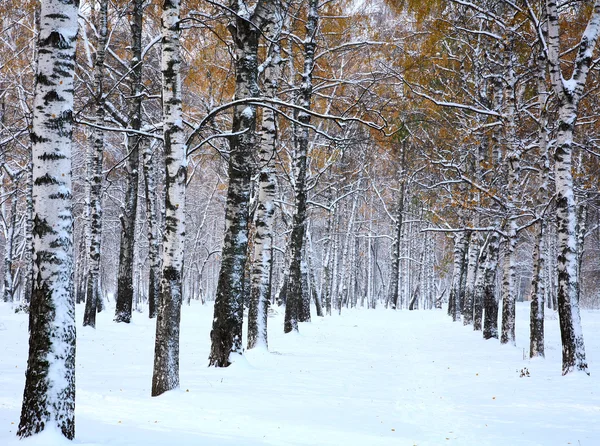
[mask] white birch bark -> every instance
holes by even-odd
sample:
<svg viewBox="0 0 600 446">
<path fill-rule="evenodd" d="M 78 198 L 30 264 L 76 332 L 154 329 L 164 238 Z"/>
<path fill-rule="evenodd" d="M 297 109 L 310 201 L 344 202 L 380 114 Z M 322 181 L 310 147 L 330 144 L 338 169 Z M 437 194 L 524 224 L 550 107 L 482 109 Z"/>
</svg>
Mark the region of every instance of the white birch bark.
<svg viewBox="0 0 600 446">
<path fill-rule="evenodd" d="M 254 221 L 255 230 L 250 281 L 251 285 L 248 321 L 248 350 L 258 346 L 268 348 L 267 329 L 267 320 L 271 288 L 271 252 L 273 220 L 275 209 L 276 183 L 274 162 L 276 154 L 276 145 L 277 133 L 275 112 L 269 108 L 264 108 L 261 125 L 261 137 L 258 158 L 260 171 L 258 177 L 257 205 Z M 265 69 L 265 95 L 272 98 L 276 97 L 282 65 L 281 52 L 279 41 L 282 23 L 282 18 L 273 13 L 273 21 L 266 26 L 265 33 L 271 41 L 268 64 Z"/>
<path fill-rule="evenodd" d="M 92 131 L 92 143 L 88 197 L 88 245 L 89 252 L 87 264 L 88 271 L 86 293 L 86 304 L 83 325 L 95 327 L 96 319 L 97 304 L 102 298 L 101 294 L 100 273 L 102 231 L 102 191 L 104 140 L 104 131 L 95 127 Z M 104 72 L 105 48 L 108 36 L 107 20 L 108 0 L 99 0 L 99 22 L 97 26 L 98 37 L 94 67 L 94 93 L 96 97 L 96 110 L 95 123 L 99 126 L 103 126 L 104 116 L 103 82 Z"/>
<path fill-rule="evenodd" d="M 181 85 L 180 4 L 180 0 L 165 0 L 163 4 L 162 19 L 162 57 L 161 62 L 163 110 L 163 129 L 165 160 L 166 165 L 165 224 L 163 239 L 163 254 L 162 271 L 156 327 L 154 366 L 152 381 L 152 396 L 157 396 L 165 392 L 179 387 L 179 343 L 181 308 L 183 297 L 183 272 L 185 229 L 185 199 L 187 172 L 187 166 L 185 136 L 183 129 L 183 118 Z"/>
<path fill-rule="evenodd" d="M 571 78 L 565 79 L 561 70 L 559 38 L 560 29 L 558 7 L 556 0 L 546 0 L 548 22 L 547 52 L 551 84 L 558 100 L 558 130 L 554 155 L 555 187 L 556 191 L 558 254 L 558 306 L 562 345 L 562 371 L 563 375 L 577 370 L 587 372 L 587 364 L 578 301 L 578 282 L 577 217 L 572 168 L 573 134 L 578 112 L 579 101 L 583 95 L 587 78 L 600 31 L 600 0 L 594 2 L 593 11 L 579 44 Z"/>
<path fill-rule="evenodd" d="M 75 385 L 75 305 L 72 283 L 73 262 L 71 156 L 75 54 L 78 26 L 77 22 L 78 4 L 77 0 L 42 0 L 40 30 L 38 41 L 38 59 L 34 97 L 32 131 L 34 222 L 34 277 L 30 309 L 30 331 L 29 353 L 21 417 L 17 435 L 22 438 L 31 436 L 47 428 L 55 428 L 70 440 L 74 437 Z"/>
</svg>

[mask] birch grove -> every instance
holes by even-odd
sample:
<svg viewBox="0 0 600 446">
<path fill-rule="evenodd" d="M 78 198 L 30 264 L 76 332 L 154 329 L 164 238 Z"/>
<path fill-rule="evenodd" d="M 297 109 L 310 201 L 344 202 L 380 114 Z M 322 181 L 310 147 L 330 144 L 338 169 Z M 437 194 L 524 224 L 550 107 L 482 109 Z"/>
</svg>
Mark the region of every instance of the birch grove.
<svg viewBox="0 0 600 446">
<path fill-rule="evenodd" d="M 2 300 L 17 312 L 29 312 L 30 348 L 19 437 L 27 437 L 55 425 L 66 438 L 74 438 L 76 307 L 81 302 L 82 325 L 95 328 L 97 313 L 106 308 L 126 334 L 143 315 L 154 328 L 154 365 L 150 393 L 156 397 L 180 387 L 180 348 L 180 326 L 189 306 L 206 305 L 212 314 L 208 366 L 226 368 L 252 349 L 269 350 L 273 332 L 292 333 L 359 309 L 413 314 L 418 311 L 440 311 L 484 341 L 522 347 L 525 357 L 544 358 L 548 326 L 560 327 L 563 359 L 556 373 L 588 372 L 580 308 L 600 308 L 598 261 L 600 241 L 598 78 L 600 2 L 521 1 L 377 2 L 266 0 L 129 2 L 50 0 L 26 0 L 21 9 L 11 0 L 0 7 L 0 235 Z M 517 324 L 529 310 L 527 340 Z M 85 329 L 85 336 L 101 336 L 102 330 Z"/>
</svg>

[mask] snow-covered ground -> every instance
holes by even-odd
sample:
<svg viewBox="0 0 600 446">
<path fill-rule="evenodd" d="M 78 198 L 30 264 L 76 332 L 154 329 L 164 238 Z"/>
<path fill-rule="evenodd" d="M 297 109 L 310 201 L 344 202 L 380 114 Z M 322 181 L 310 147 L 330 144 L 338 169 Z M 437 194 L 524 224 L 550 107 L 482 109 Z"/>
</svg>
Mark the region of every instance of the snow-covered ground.
<svg viewBox="0 0 600 446">
<path fill-rule="evenodd" d="M 99 314 L 97 330 L 78 328 L 76 431 L 75 445 L 197 446 L 314 445 L 469 445 L 478 446 L 555 445 L 600 446 L 600 311 L 583 311 L 582 318 L 591 375 L 561 376 L 558 322 L 552 314 L 546 321 L 546 360 L 528 360 L 528 310 L 526 304 L 518 304 L 517 347 L 500 345 L 497 340 L 484 341 L 480 334 L 449 320 L 443 311 L 354 310 L 323 319 L 314 317 L 312 323 L 301 324 L 300 334 L 282 335 L 282 314 L 269 319 L 270 353 L 263 351 L 251 352 L 227 369 L 207 368 L 212 307 L 197 305 L 183 307 L 182 326 L 181 389 L 156 398 L 150 398 L 155 323 L 142 314 L 135 314 L 132 325 L 112 323 L 112 311 Z M 46 445 L 65 444 L 52 432 L 24 442 L 16 441 L 27 354 L 27 315 L 15 314 L 9 305 L 0 304 L 0 445 Z M 80 325 L 83 307 L 78 307 L 78 321 Z"/>
</svg>

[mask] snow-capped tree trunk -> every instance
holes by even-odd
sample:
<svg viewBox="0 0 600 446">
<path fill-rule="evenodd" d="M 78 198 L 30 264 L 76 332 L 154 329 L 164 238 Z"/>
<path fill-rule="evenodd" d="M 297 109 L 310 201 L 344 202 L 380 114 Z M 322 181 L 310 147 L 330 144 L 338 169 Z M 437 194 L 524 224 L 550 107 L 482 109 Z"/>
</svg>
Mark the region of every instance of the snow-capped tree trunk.
<svg viewBox="0 0 600 446">
<path fill-rule="evenodd" d="M 187 173 L 187 152 L 183 127 L 183 119 L 181 83 L 180 6 L 179 0 L 165 0 L 163 4 L 162 19 L 162 57 L 161 64 L 162 78 L 163 134 L 166 171 L 165 192 L 165 223 L 163 239 L 163 257 L 156 327 L 154 366 L 152 381 L 152 397 L 179 387 L 179 347 L 181 308 L 183 297 L 183 273 L 185 230 L 185 200 Z"/>
<path fill-rule="evenodd" d="M 403 226 L 403 219 L 405 195 L 404 167 L 405 159 L 405 143 L 403 142 L 399 146 L 400 154 L 398 177 L 399 184 L 396 209 L 394 239 L 392 246 L 392 258 L 389 297 L 389 304 L 391 309 L 397 309 L 399 297 L 399 279 L 401 252 L 401 246 Z"/>
<path fill-rule="evenodd" d="M 351 210 L 348 218 L 348 222 L 346 230 L 346 235 L 342 252 L 342 266 L 340 274 L 341 280 L 341 290 L 339 290 L 339 308 L 338 308 L 340 315 L 343 304 L 348 305 L 350 297 L 349 294 L 349 289 L 351 285 L 352 270 L 351 265 L 355 265 L 352 260 L 351 249 L 353 234 L 353 229 L 356 211 L 359 195 L 358 191 L 353 194 Z M 362 178 L 362 172 L 357 183 L 357 189 L 360 190 L 360 185 Z"/>
<path fill-rule="evenodd" d="M 148 255 L 149 259 L 149 276 L 148 289 L 149 317 L 152 318 L 156 317 L 160 287 L 160 249 L 158 237 L 158 213 L 156 183 L 156 167 L 155 154 L 153 154 L 152 146 L 148 141 L 144 141 L 143 161 L 145 194 L 147 222 L 147 226 L 149 249 Z"/>
<path fill-rule="evenodd" d="M 307 232 L 307 251 L 306 255 L 309 278 L 311 293 L 312 297 L 315 302 L 316 312 L 318 317 L 322 317 L 324 316 L 322 299 L 317 289 L 316 282 L 313 257 L 314 251 L 312 240 L 312 234 L 309 229 Z"/>
<path fill-rule="evenodd" d="M 102 229 L 102 190 L 104 139 L 104 131 L 95 127 L 92 131 L 92 141 L 91 178 L 88 178 L 89 186 L 88 204 L 89 208 L 89 255 L 87 265 L 88 274 L 87 279 L 86 301 L 83 324 L 85 326 L 95 327 L 96 319 L 97 304 L 102 298 L 101 293 L 100 272 Z M 99 22 L 97 26 L 98 38 L 96 48 L 96 56 L 94 66 L 94 93 L 96 101 L 96 111 L 95 122 L 99 127 L 104 124 L 103 84 L 105 51 L 108 36 L 107 21 L 108 0 L 99 0 Z"/>
<path fill-rule="evenodd" d="M 465 275 L 466 266 L 465 261 L 468 248 L 468 243 L 469 235 L 466 233 L 460 232 L 455 234 L 454 239 L 454 257 L 452 281 L 451 290 L 449 298 L 449 307 L 448 312 L 454 321 L 460 320 L 462 297 L 462 291 L 461 291 L 463 279 Z"/>
<path fill-rule="evenodd" d="M 248 319 L 248 335 L 247 348 L 251 349 L 257 346 L 268 347 L 267 332 L 267 320 L 270 297 L 272 260 L 271 256 L 272 248 L 272 241 L 273 219 L 275 210 L 276 182 L 274 163 L 276 154 L 276 141 L 277 137 L 276 116 L 273 110 L 266 107 L 263 111 L 261 126 L 261 138 L 258 156 L 259 165 L 257 203 L 254 220 L 255 231 L 251 270 L 250 297 Z M 266 27 L 265 33 L 271 40 L 270 50 L 268 55 L 270 59 L 265 69 L 265 95 L 272 98 L 276 97 L 281 70 L 282 61 L 279 41 L 281 28 L 281 19 L 277 16 L 277 22 L 269 23 Z"/>
<path fill-rule="evenodd" d="M 127 138 L 127 157 L 125 202 L 122 210 L 121 221 L 121 233 L 115 314 L 115 322 L 131 322 L 134 292 L 133 278 L 135 238 L 137 215 L 139 172 L 139 151 L 142 139 L 138 134 L 129 134 Z M 144 4 L 143 0 L 133 0 L 130 24 L 132 36 L 131 47 L 132 57 L 130 63 L 130 78 L 129 87 L 131 96 L 130 100 L 129 121 L 130 128 L 134 130 L 140 130 L 142 125 L 142 64 L 142 35 Z"/>
<path fill-rule="evenodd" d="M 505 125 L 506 154 L 505 159 L 508 176 L 506 208 L 507 206 L 508 232 L 506 240 L 503 268 L 502 293 L 502 327 L 500 340 L 502 344 L 508 343 L 515 344 L 516 292 L 516 256 L 517 230 L 516 209 L 518 205 L 518 182 L 520 171 L 521 153 L 516 132 L 517 116 L 516 111 L 517 107 L 516 76 L 514 70 L 514 55 L 512 37 L 510 37 L 508 42 L 503 46 L 508 73 L 507 73 L 504 91 Z"/>
<path fill-rule="evenodd" d="M 243 296 L 243 282 L 247 255 L 250 188 L 253 162 L 253 152 L 256 145 L 256 107 L 249 105 L 234 106 L 232 128 L 232 133 L 244 133 L 230 137 L 229 183 L 225 216 L 225 237 L 222 252 L 222 260 L 214 309 L 214 315 L 211 333 L 211 350 L 209 358 L 209 365 L 223 368 L 231 364 L 230 354 L 242 354 Z M 269 20 L 274 4 L 265 0 L 259 0 L 252 10 L 245 0 L 231 0 L 230 9 L 236 13 L 228 26 L 236 48 L 235 61 L 236 77 L 235 100 L 258 96 L 258 45 L 262 29 Z"/>
<path fill-rule="evenodd" d="M 7 234 L 5 242 L 4 273 L 4 285 L 3 296 L 4 302 L 12 302 L 14 298 L 14 284 L 15 280 L 13 266 L 14 260 L 16 227 L 17 221 L 17 193 L 14 191 L 11 198 L 10 214 L 8 215 L 7 228 Z"/>
<path fill-rule="evenodd" d="M 578 293 L 579 280 L 578 273 L 577 218 L 572 168 L 573 134 L 577 117 L 579 101 L 583 95 L 587 78 L 600 29 L 600 0 L 594 2 L 593 11 L 578 47 L 571 79 L 565 79 L 560 66 L 560 56 L 559 35 L 560 29 L 558 8 L 556 0 L 547 0 L 548 28 L 547 48 L 550 80 L 558 101 L 558 130 L 556 138 L 554 158 L 555 162 L 555 178 L 558 250 L 558 307 L 562 345 L 562 371 L 563 375 L 576 370 L 587 372 L 587 364 L 579 310 Z"/>
<path fill-rule="evenodd" d="M 334 244 L 332 238 L 334 237 L 333 230 L 335 215 L 335 205 L 327 217 L 325 232 L 325 239 L 323 245 L 323 252 L 325 253 L 323 263 L 323 271 L 321 285 L 321 297 L 323 302 L 324 302 L 326 314 L 331 315 L 332 307 L 331 297 L 333 276 L 332 272 L 333 266 L 333 257 L 332 252 Z"/>
<path fill-rule="evenodd" d="M 476 331 L 481 331 L 483 322 L 483 307 L 484 285 L 486 270 L 488 250 L 487 245 L 487 240 L 481 248 L 477 264 L 476 279 L 473 291 L 473 329 Z"/>
<path fill-rule="evenodd" d="M 545 281 L 543 275 L 545 268 L 545 259 L 543 246 L 546 230 L 546 215 L 541 215 L 538 225 L 533 255 L 533 271 L 530 295 L 530 357 L 544 357 L 544 333 Z M 546 87 L 546 70 L 547 64 L 545 52 L 541 48 L 538 54 L 537 77 L 539 112 L 538 151 L 539 150 L 537 165 L 539 184 L 539 189 L 535 198 L 535 203 L 538 210 L 543 206 L 548 197 L 549 160 L 548 153 L 548 130 L 547 103 L 549 96 Z"/>
<path fill-rule="evenodd" d="M 468 249 L 465 293 L 464 306 L 462 310 L 463 322 L 464 325 L 468 325 L 473 323 L 474 313 L 474 295 L 477 267 L 477 261 L 479 256 L 480 242 L 478 235 L 472 233 L 470 237 L 470 241 Z"/>
<path fill-rule="evenodd" d="M 25 279 L 24 281 L 22 301 L 29 303 L 31 299 L 33 272 L 33 218 L 34 214 L 33 201 L 33 174 L 32 155 L 30 150 L 30 157 L 27 169 L 27 176 L 26 185 L 27 189 L 26 194 L 25 249 L 23 260 L 25 265 L 24 270 Z"/>
<path fill-rule="evenodd" d="M 307 157 L 309 140 L 309 125 L 311 118 L 308 113 L 301 111 L 296 114 L 300 124 L 295 128 L 295 210 L 290 244 L 291 252 L 291 259 L 284 324 L 284 332 L 298 331 L 298 319 L 302 302 L 302 283 L 301 266 L 306 220 L 306 201 L 307 197 L 306 184 Z M 312 96 L 312 75 L 315 62 L 314 59 L 319 16 L 317 0 L 309 0 L 304 43 L 304 66 L 301 85 L 299 92 L 298 104 L 306 109 L 310 109 Z"/>
<path fill-rule="evenodd" d="M 301 261 L 301 269 L 302 291 L 302 300 L 300 306 L 298 318 L 299 322 L 311 322 L 310 304 L 311 298 L 307 264 L 303 253 L 303 257 Z"/>
<path fill-rule="evenodd" d="M 530 357 L 544 357 L 544 289 L 545 285 L 542 277 L 542 273 L 544 266 L 544 258 L 541 254 L 542 251 L 543 237 L 545 225 L 543 219 L 538 226 L 534 247 L 533 256 L 533 272 L 530 295 L 531 306 L 530 315 Z"/>
<path fill-rule="evenodd" d="M 484 313 L 483 330 L 483 335 L 484 339 L 498 338 L 498 304 L 495 293 L 496 273 L 498 263 L 500 247 L 500 236 L 497 231 L 492 231 L 489 236 L 485 270 L 483 276 L 482 291 L 481 289 Z"/>
<path fill-rule="evenodd" d="M 21 416 L 17 435 L 22 438 L 31 436 L 45 429 L 56 429 L 69 439 L 74 439 L 75 383 L 75 306 L 72 283 L 73 262 L 71 164 L 71 140 L 72 136 L 75 51 L 78 30 L 77 17 L 79 3 L 75 0 L 43 0 L 41 6 L 41 20 L 38 41 L 38 56 L 31 136 L 33 157 L 34 199 L 34 277 L 31 300 L 29 326 L 29 352 Z"/>
</svg>

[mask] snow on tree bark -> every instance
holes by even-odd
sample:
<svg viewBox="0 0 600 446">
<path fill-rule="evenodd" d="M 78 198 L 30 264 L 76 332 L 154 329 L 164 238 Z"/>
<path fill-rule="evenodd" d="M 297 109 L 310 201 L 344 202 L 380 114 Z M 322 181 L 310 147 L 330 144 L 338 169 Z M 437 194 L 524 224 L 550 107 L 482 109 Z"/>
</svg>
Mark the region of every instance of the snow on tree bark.
<svg viewBox="0 0 600 446">
<path fill-rule="evenodd" d="M 268 347 L 267 332 L 267 320 L 271 289 L 272 251 L 272 238 L 273 220 L 275 209 L 276 181 L 274 163 L 276 152 L 276 145 L 277 133 L 275 112 L 266 107 L 263 111 L 261 126 L 261 137 L 258 158 L 260 170 L 258 177 L 257 208 L 255 212 L 254 225 L 256 229 L 254 236 L 253 251 L 250 279 L 250 297 L 248 319 L 248 335 L 247 348 L 251 349 L 258 346 Z M 282 23 L 282 18 L 273 13 L 274 21 L 267 24 L 265 28 L 265 33 L 271 41 L 268 64 L 265 69 L 265 96 L 273 98 L 277 96 L 277 90 L 281 73 L 281 50 L 279 41 Z"/>
<path fill-rule="evenodd" d="M 180 72 L 181 68 L 180 21 L 180 0 L 165 0 L 163 4 L 162 21 L 162 62 L 163 134 L 166 169 L 165 224 L 163 239 L 163 261 L 156 329 L 154 365 L 152 381 L 152 397 L 179 387 L 179 344 L 180 324 L 183 287 L 182 282 L 184 255 L 185 229 L 185 200 L 187 169 L 185 135 L 183 129 L 183 119 Z"/>
<path fill-rule="evenodd" d="M 546 231 L 546 216 L 541 214 L 540 221 L 537 225 L 537 231 L 533 255 L 533 271 L 530 296 L 530 357 L 544 357 L 544 324 L 545 290 L 546 284 L 543 274 L 545 270 L 544 240 Z M 536 164 L 540 186 L 535 198 L 536 208 L 541 209 L 548 197 L 549 160 L 548 153 L 548 128 L 547 103 L 549 96 L 546 86 L 546 70 L 547 64 L 545 52 L 540 48 L 537 59 L 537 78 L 539 113 L 538 149 L 539 151 L 538 160 Z"/>
<path fill-rule="evenodd" d="M 297 119 L 300 123 L 295 130 L 295 168 L 296 172 L 294 189 L 295 197 L 295 210 L 290 244 L 291 258 L 284 323 L 284 332 L 298 331 L 298 320 L 301 309 L 303 293 L 301 267 L 306 219 L 306 202 L 307 198 L 306 181 L 307 158 L 309 139 L 309 130 L 307 126 L 310 122 L 311 115 L 301 110 L 297 115 Z M 298 103 L 306 109 L 310 109 L 313 88 L 312 83 L 312 75 L 315 62 L 314 58 L 316 46 L 316 37 L 319 17 L 317 0 L 309 0 L 307 19 L 305 27 L 306 31 L 304 42 L 304 65 Z"/>
<path fill-rule="evenodd" d="M 486 242 L 481 248 L 478 260 L 475 284 L 473 290 L 473 327 L 474 331 L 481 331 L 483 322 L 483 293 L 486 268 L 487 255 L 488 251 Z"/>
<path fill-rule="evenodd" d="M 546 4 L 548 19 L 547 53 L 551 83 L 558 101 L 558 129 L 555 145 L 554 162 L 557 222 L 558 274 L 558 308 L 562 345 L 562 371 L 563 375 L 577 370 L 587 372 L 587 365 L 583 335 L 580 317 L 578 295 L 579 270 L 578 265 L 577 217 L 572 168 L 573 134 L 577 117 L 579 101 L 583 95 L 586 82 L 600 30 L 600 0 L 594 2 L 593 11 L 579 44 L 574 62 L 574 68 L 570 79 L 565 79 L 560 67 L 559 24 L 558 6 L 556 0 L 547 0 Z"/>
<path fill-rule="evenodd" d="M 480 242 L 479 238 L 477 234 L 471 234 L 468 250 L 465 295 L 464 306 L 462 311 L 463 321 L 463 325 L 468 325 L 473 323 L 474 313 L 474 295 L 477 267 L 477 261 L 479 256 Z"/>
<path fill-rule="evenodd" d="M 465 262 L 468 245 L 468 234 L 460 232 L 454 236 L 454 263 L 451 290 L 449 300 L 448 312 L 454 322 L 460 319 L 462 299 L 462 291 L 463 287 L 462 284 L 465 274 L 466 267 Z"/>
<path fill-rule="evenodd" d="M 34 221 L 34 277 L 30 309 L 29 338 L 29 352 L 22 409 L 17 435 L 22 438 L 31 436 L 47 428 L 55 427 L 68 439 L 74 439 L 75 381 L 75 305 L 72 283 L 73 256 L 71 166 L 71 141 L 72 137 L 75 52 L 78 28 L 77 19 L 79 2 L 75 0 L 43 0 L 41 6 L 41 18 L 38 42 L 38 59 L 34 97 L 32 130 Z"/>
<path fill-rule="evenodd" d="M 92 131 L 92 141 L 93 141 L 88 205 L 89 209 L 89 254 L 87 266 L 88 270 L 86 298 L 83 326 L 90 326 L 95 328 L 96 320 L 97 305 L 101 298 L 100 270 L 102 230 L 102 192 L 104 140 L 104 131 L 95 127 Z M 100 126 L 104 124 L 103 84 L 105 51 L 108 36 L 107 21 L 108 0 L 99 0 L 99 22 L 97 26 L 98 38 L 96 49 L 96 57 L 94 65 L 94 93 L 96 101 L 96 110 L 95 123 Z"/>
<path fill-rule="evenodd" d="M 158 237 L 158 213 L 156 185 L 156 163 L 155 159 L 156 155 L 152 153 L 152 147 L 148 141 L 144 141 L 143 161 L 144 175 L 145 196 L 146 200 L 147 228 L 149 244 L 149 279 L 148 288 L 149 318 L 156 318 L 160 286 L 160 249 Z"/>
<path fill-rule="evenodd" d="M 481 289 L 484 313 L 483 328 L 483 335 L 484 339 L 498 338 L 498 304 L 495 293 L 496 272 L 498 264 L 500 245 L 500 235 L 496 230 L 490 233 L 488 241 L 488 249 L 486 257 L 485 269 L 483 274 L 482 287 Z"/>
<path fill-rule="evenodd" d="M 209 357 L 209 366 L 226 367 L 231 364 L 230 354 L 242 354 L 243 296 L 243 287 L 244 273 L 247 255 L 250 188 L 253 161 L 252 153 L 256 143 L 256 107 L 252 105 L 235 106 L 233 112 L 232 133 L 237 134 L 230 138 L 230 156 L 228 169 L 229 179 L 225 217 L 225 235 L 214 310 L 213 326 L 211 332 L 211 351 Z M 274 4 L 266 0 L 259 0 L 253 9 L 244 0 L 231 1 L 230 9 L 235 13 L 228 27 L 235 45 L 235 63 L 236 75 L 235 100 L 258 96 L 258 43 L 263 28 L 269 20 Z"/>
<path fill-rule="evenodd" d="M 136 220 L 137 214 L 139 171 L 139 151 L 142 139 L 138 134 L 127 135 L 127 167 L 125 200 L 121 217 L 121 233 L 115 314 L 115 321 L 128 323 L 131 321 L 134 293 L 133 276 Z M 132 55 L 130 63 L 130 80 L 129 85 L 131 97 L 129 116 L 130 127 L 134 130 L 140 130 L 142 125 L 142 44 L 142 31 L 144 4 L 143 0 L 133 0 L 130 24 L 132 35 L 131 47 Z"/>
</svg>

